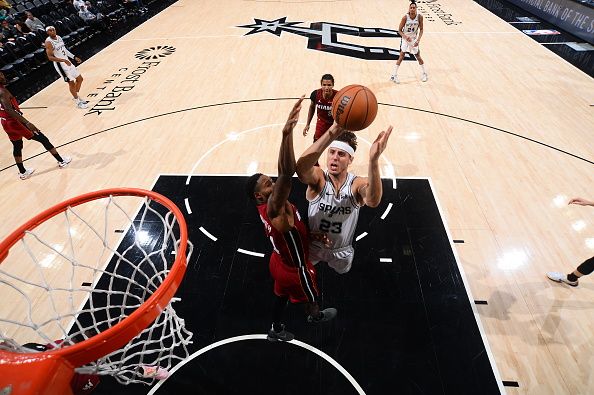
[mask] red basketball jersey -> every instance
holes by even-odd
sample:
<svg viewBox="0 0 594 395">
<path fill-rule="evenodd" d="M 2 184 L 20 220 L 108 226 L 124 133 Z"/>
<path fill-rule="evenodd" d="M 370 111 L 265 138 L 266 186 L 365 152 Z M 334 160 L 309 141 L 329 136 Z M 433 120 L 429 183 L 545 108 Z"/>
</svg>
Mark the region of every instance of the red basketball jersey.
<svg viewBox="0 0 594 395">
<path fill-rule="evenodd" d="M 19 107 L 19 103 L 18 102 L 14 96 L 11 96 L 10 101 L 11 104 L 14 110 L 21 114 L 22 114 Z M 11 119 L 12 117 L 8 114 L 0 102 L 0 118 L 5 119 Z"/>
<path fill-rule="evenodd" d="M 319 89 L 312 92 L 310 96 L 310 100 L 315 103 L 316 108 L 317 112 L 318 122 L 322 122 L 326 124 L 332 125 L 334 121 L 332 115 L 332 102 L 337 92 L 336 90 L 332 90 L 331 98 L 327 99 L 324 98 L 322 89 Z"/>
<path fill-rule="evenodd" d="M 273 254 L 279 255 L 283 263 L 287 266 L 297 268 L 305 266 L 309 259 L 309 244 L 308 231 L 306 226 L 302 220 L 297 208 L 291 203 L 289 203 L 292 207 L 294 219 L 294 228 L 290 231 L 286 233 L 282 233 L 273 227 L 267 215 L 267 202 L 257 206 L 261 219 L 264 225 L 266 235 L 272 243 L 273 247 Z"/>
</svg>

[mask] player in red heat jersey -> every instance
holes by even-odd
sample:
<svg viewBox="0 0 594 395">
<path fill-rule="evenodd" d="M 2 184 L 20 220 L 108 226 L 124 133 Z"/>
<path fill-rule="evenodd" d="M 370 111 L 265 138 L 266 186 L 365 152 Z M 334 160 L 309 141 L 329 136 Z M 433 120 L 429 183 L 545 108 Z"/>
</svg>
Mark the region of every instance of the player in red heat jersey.
<svg viewBox="0 0 594 395">
<path fill-rule="evenodd" d="M 313 91 L 310 96 L 311 103 L 310 106 L 306 125 L 303 131 L 303 135 L 306 136 L 308 132 L 314 114 L 317 110 L 317 117 L 316 128 L 313 140 L 314 142 L 322 136 L 332 125 L 334 121 L 332 115 L 332 104 L 334 97 L 337 92 L 334 88 L 334 77 L 330 74 L 324 74 L 321 79 L 321 88 Z"/>
<path fill-rule="evenodd" d="M 278 162 L 278 177 L 275 183 L 269 176 L 258 173 L 251 176 L 246 185 L 248 196 L 257 203 L 257 207 L 267 235 L 273 246 L 269 264 L 270 272 L 274 280 L 274 292 L 276 296 L 272 327 L 268 334 L 268 341 L 291 341 L 295 336 L 286 330 L 282 320 L 283 312 L 289 300 L 293 303 L 303 303 L 310 322 L 319 322 L 331 320 L 337 313 L 336 309 L 330 308 L 320 311 L 318 303 L 318 292 L 315 269 L 309 260 L 309 238 L 308 231 L 299 214 L 295 205 L 288 201 L 296 165 L 293 146 L 293 130 L 296 125 L 304 96 L 302 96 L 294 106 L 282 131 L 282 138 Z"/>
<path fill-rule="evenodd" d="M 3 128 L 7 134 L 13 146 L 13 155 L 19 171 L 19 176 L 22 181 L 29 178 L 35 169 L 26 169 L 23 164 L 22 154 L 23 144 L 22 138 L 38 141 L 54 156 L 58 163 L 58 167 L 63 168 L 67 166 L 71 161 L 71 157 L 61 157 L 55 148 L 44 134 L 40 132 L 38 128 L 26 119 L 23 116 L 16 99 L 5 87 L 6 81 L 4 74 L 0 72 L 0 120 Z"/>
</svg>

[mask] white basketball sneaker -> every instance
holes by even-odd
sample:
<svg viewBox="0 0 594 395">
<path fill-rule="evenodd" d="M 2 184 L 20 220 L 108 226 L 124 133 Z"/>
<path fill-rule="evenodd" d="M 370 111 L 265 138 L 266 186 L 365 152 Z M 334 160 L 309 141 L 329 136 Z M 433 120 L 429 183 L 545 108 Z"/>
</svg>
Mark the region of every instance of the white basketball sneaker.
<svg viewBox="0 0 594 395">
<path fill-rule="evenodd" d="M 86 109 L 88 107 L 87 102 L 79 99 L 75 99 L 76 104 L 77 108 L 82 109 Z"/>
<path fill-rule="evenodd" d="M 397 75 L 391 75 L 390 80 L 395 83 L 397 84 L 401 83 L 400 82 L 398 78 Z"/>
<path fill-rule="evenodd" d="M 67 166 L 72 160 L 72 158 L 70 157 L 62 157 L 63 161 L 57 163 L 60 168 L 63 168 Z"/>
<path fill-rule="evenodd" d="M 35 171 L 35 169 L 25 169 L 27 170 L 23 173 L 19 173 L 19 176 L 21 180 L 25 180 L 31 177 L 31 176 Z"/>
<path fill-rule="evenodd" d="M 421 81 L 423 82 L 427 82 L 428 78 L 428 77 L 427 73 L 422 73 L 421 77 Z"/>
<path fill-rule="evenodd" d="M 547 272 L 546 274 L 549 279 L 556 282 L 563 283 L 567 284 L 573 287 L 574 287 L 578 286 L 579 282 L 577 281 L 571 281 L 567 279 L 567 275 L 563 273 L 559 272 Z"/>
</svg>

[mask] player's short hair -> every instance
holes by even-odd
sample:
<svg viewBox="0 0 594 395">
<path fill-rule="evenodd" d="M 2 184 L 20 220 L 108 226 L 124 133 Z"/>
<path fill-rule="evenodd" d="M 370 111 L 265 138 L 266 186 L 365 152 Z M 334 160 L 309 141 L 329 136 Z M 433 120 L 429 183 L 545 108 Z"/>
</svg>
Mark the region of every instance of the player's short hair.
<svg viewBox="0 0 594 395">
<path fill-rule="evenodd" d="M 256 185 L 259 179 L 263 174 L 261 173 L 256 173 L 249 177 L 246 183 L 246 192 L 248 196 L 250 199 L 255 201 L 255 197 L 254 194 Z"/>
<path fill-rule="evenodd" d="M 55 29 L 55 27 L 51 25 L 50 25 L 45 28 L 46 32 L 52 29 L 56 30 Z"/>
<path fill-rule="evenodd" d="M 416 0 L 411 0 L 410 3 L 409 8 L 410 6 L 410 5 L 414 5 L 417 6 L 417 4 Z"/>
<path fill-rule="evenodd" d="M 338 141 L 342 141 L 347 143 L 355 151 L 356 151 L 357 145 L 357 139 L 356 134 L 350 131 L 346 131 L 340 135 L 335 139 Z"/>
<path fill-rule="evenodd" d="M 334 77 L 330 74 L 324 74 L 321 79 L 320 82 L 320 83 L 324 80 L 331 80 L 333 85 L 334 83 Z"/>
</svg>

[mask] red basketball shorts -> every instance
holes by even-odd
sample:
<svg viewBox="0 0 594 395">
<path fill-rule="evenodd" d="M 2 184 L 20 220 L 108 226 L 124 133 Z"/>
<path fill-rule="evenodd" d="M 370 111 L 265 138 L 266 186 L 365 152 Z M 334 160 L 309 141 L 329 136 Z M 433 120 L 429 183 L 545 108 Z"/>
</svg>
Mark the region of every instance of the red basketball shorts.
<svg viewBox="0 0 594 395">
<path fill-rule="evenodd" d="M 317 301 L 318 297 L 318 290 L 316 278 L 316 271 L 312 264 L 308 262 L 304 271 L 300 273 L 299 269 L 295 267 L 290 267 L 282 263 L 280 256 L 276 254 L 272 254 L 270 260 L 269 268 L 274 281 L 274 292 L 277 296 L 288 297 L 292 303 L 304 303 Z"/>
<path fill-rule="evenodd" d="M 6 119 L 3 118 L 1 121 L 2 126 L 8 135 L 10 140 L 13 141 L 21 140 L 23 138 L 30 139 L 34 136 L 33 132 L 32 132 L 19 122 L 18 120 L 10 118 Z"/>
</svg>

